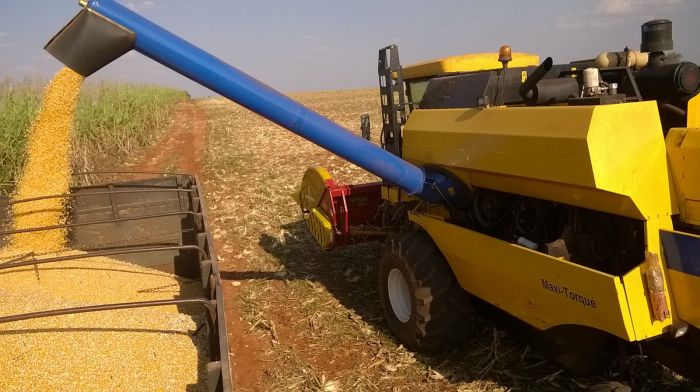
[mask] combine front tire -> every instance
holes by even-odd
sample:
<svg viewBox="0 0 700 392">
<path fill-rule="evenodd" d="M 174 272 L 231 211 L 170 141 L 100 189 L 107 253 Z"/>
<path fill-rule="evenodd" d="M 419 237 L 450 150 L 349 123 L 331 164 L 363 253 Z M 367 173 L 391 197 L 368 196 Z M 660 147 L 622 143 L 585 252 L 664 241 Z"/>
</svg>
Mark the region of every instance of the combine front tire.
<svg viewBox="0 0 700 392">
<path fill-rule="evenodd" d="M 430 237 L 423 231 L 416 230 L 398 234 L 388 242 L 380 262 L 379 271 L 379 292 L 384 314 L 390 329 L 403 345 L 412 351 L 434 352 L 449 344 L 458 343 L 466 338 L 472 314 L 472 310 L 468 294 L 460 287 L 449 265 Z"/>
</svg>

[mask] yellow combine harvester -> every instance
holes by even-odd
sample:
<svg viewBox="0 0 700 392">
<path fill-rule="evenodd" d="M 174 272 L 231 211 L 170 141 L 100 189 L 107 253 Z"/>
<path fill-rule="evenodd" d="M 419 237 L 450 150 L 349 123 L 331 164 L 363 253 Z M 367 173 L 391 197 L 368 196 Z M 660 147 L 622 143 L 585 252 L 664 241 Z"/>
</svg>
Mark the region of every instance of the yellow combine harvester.
<svg viewBox="0 0 700 392">
<path fill-rule="evenodd" d="M 314 237 L 325 249 L 360 241 L 395 229 L 379 265 L 379 290 L 388 326 L 405 346 L 415 350 L 434 350 L 463 337 L 473 309 L 500 310 L 529 325 L 554 359 L 576 372 L 590 372 L 606 355 L 626 346 L 649 355 L 679 371 L 697 377 L 700 373 L 700 224 L 700 99 L 697 95 L 700 76 L 697 65 L 664 53 L 672 48 L 671 21 L 657 20 L 643 24 L 641 51 L 606 52 L 593 59 L 555 65 L 549 57 L 541 63 L 537 55 L 513 52 L 505 45 L 499 53 L 458 56 L 401 68 L 395 45 L 380 50 L 379 69 L 383 116 L 382 147 L 418 167 L 443 173 L 454 185 L 442 190 L 442 201 L 427 201 L 386 182 L 349 186 L 336 184 L 322 167 L 309 168 L 297 197 Z"/>
</svg>

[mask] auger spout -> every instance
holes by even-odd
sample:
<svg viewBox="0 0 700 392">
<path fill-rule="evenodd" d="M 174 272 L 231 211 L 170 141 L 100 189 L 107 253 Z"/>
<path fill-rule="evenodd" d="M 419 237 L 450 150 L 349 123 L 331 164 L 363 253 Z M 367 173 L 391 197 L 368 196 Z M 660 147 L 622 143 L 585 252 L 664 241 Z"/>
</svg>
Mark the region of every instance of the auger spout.
<svg viewBox="0 0 700 392">
<path fill-rule="evenodd" d="M 120 56 L 132 49 L 237 103 L 378 176 L 387 182 L 397 185 L 410 194 L 415 194 L 426 200 L 436 202 L 441 200 L 440 191 L 436 191 L 434 185 L 439 179 L 426 179 L 426 173 L 423 169 L 403 160 L 354 134 L 348 130 L 201 49 L 153 23 L 113 0 L 80 1 L 84 9 L 46 45 L 46 49 L 66 65 L 85 76 L 90 75 Z"/>
</svg>

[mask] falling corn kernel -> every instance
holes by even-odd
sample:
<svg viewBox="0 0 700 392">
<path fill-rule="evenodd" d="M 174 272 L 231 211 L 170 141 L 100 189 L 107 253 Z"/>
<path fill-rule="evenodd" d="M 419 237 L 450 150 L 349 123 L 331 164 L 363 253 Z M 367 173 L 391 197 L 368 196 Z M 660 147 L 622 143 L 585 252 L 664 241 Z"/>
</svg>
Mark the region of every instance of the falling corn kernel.
<svg viewBox="0 0 700 392">
<path fill-rule="evenodd" d="M 13 197 L 14 201 L 50 195 L 65 194 L 69 192 L 71 174 L 70 170 L 71 140 L 74 113 L 78 98 L 83 77 L 68 68 L 63 68 L 55 76 L 46 89 L 42 106 L 30 130 L 27 143 L 26 162 Z M 24 229 L 60 225 L 65 223 L 65 199 L 56 198 L 17 204 L 13 204 L 14 229 Z M 12 237 L 11 242 L 12 247 L 17 250 L 40 251 L 54 251 L 65 247 L 67 235 L 65 228 L 45 231 L 17 234 Z"/>
</svg>

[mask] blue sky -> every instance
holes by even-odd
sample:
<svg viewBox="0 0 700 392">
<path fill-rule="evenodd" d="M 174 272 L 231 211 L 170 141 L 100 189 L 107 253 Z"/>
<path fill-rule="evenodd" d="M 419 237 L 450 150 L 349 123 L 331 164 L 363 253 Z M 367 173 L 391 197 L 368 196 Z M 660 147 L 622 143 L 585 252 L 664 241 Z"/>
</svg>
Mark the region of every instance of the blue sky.
<svg viewBox="0 0 700 392">
<path fill-rule="evenodd" d="M 496 51 L 501 44 L 509 44 L 517 51 L 527 51 L 553 57 L 556 63 L 593 57 L 603 50 L 621 50 L 627 45 L 639 49 L 641 22 L 655 18 L 673 19 L 675 50 L 691 61 L 700 62 L 700 0 L 569 0 L 547 1 L 523 0 L 410 0 L 398 1 L 366 0 L 255 0 L 243 1 L 219 0 L 120 0 L 125 4 L 157 23 L 270 85 L 284 91 L 325 90 L 376 86 L 376 50 L 391 43 L 399 43 L 403 64 L 444 56 L 471 52 Z M 49 77 L 62 66 L 42 50 L 43 46 L 79 9 L 77 0 L 3 0 L 0 4 L 0 78 Z M 213 93 L 136 53 L 129 53 L 90 78 L 162 84 L 184 89 L 196 96 L 207 96 Z"/>
</svg>

